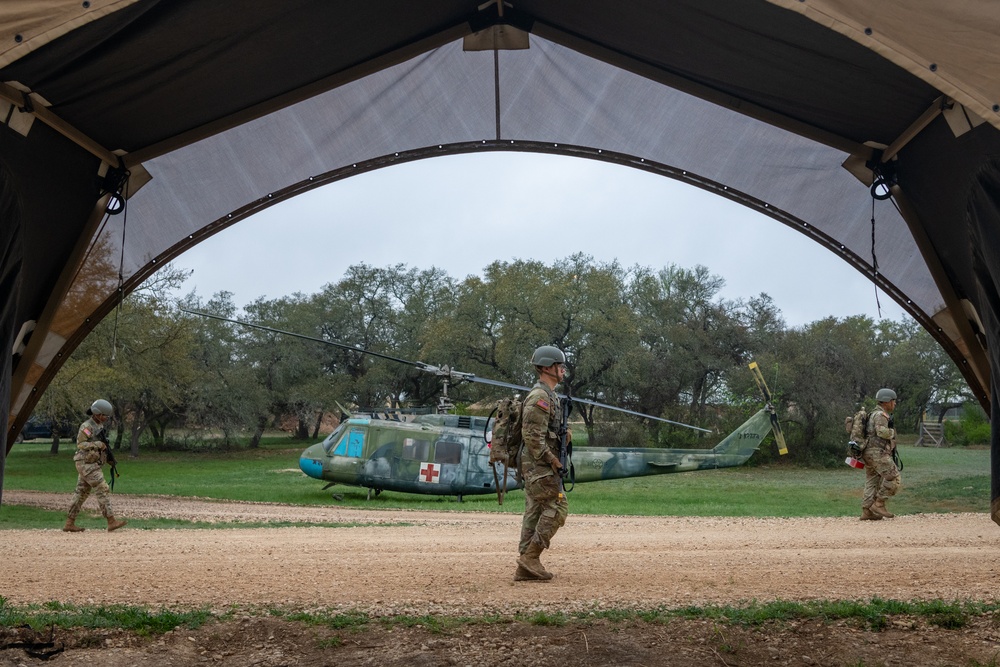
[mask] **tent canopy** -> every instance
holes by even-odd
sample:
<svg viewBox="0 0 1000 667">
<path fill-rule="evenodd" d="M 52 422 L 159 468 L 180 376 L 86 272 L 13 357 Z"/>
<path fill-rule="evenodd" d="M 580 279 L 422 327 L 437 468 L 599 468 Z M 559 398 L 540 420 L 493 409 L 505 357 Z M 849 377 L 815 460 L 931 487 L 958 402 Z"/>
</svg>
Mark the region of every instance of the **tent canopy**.
<svg viewBox="0 0 1000 667">
<path fill-rule="evenodd" d="M 184 250 L 262 208 L 329 182 L 401 161 L 452 153 L 500 150 L 553 152 L 611 161 L 689 182 L 759 210 L 824 245 L 861 271 L 872 273 L 872 181 L 892 197 L 875 201 L 879 285 L 943 344 L 994 419 L 1000 326 L 1000 212 L 998 208 L 1000 117 L 1000 12 L 991 1 L 883 3 L 840 0 L 597 1 L 547 0 L 336 3 L 319 0 L 197 2 L 193 0 L 11 0 L 0 7 L 0 153 L 7 172 L 2 193 L 18 207 L 0 207 L 0 281 L 4 371 L 0 397 L 11 405 L 6 438 L 12 439 L 65 357 L 123 295 Z M 126 215 L 105 216 L 105 206 L 112 197 L 128 198 Z"/>
</svg>

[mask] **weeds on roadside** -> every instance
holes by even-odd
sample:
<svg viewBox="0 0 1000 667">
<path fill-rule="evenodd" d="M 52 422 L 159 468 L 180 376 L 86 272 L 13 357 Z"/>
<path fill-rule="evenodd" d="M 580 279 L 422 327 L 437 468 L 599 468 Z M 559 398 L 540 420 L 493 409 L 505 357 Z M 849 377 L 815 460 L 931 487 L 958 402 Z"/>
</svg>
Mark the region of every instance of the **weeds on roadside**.
<svg viewBox="0 0 1000 667">
<path fill-rule="evenodd" d="M 615 623 L 635 621 L 649 623 L 668 623 L 674 619 L 712 620 L 722 640 L 721 650 L 728 648 L 722 629 L 725 625 L 759 626 L 769 623 L 812 618 L 826 621 L 855 620 L 871 631 L 881 631 L 888 627 L 893 617 L 916 617 L 947 630 L 955 630 L 966 626 L 971 618 L 1000 611 L 1000 603 L 925 601 L 904 602 L 873 598 L 868 601 L 750 602 L 742 606 L 718 606 L 642 609 L 598 609 L 570 613 L 539 611 L 507 617 L 489 614 L 481 617 L 419 616 L 402 615 L 375 617 L 362 611 L 302 610 L 277 607 L 231 608 L 220 613 L 206 609 L 182 610 L 159 609 L 155 611 L 139 606 L 118 605 L 102 606 L 65 604 L 57 602 L 19 606 L 0 596 L 0 627 L 27 625 L 38 630 L 52 625 L 62 628 L 114 628 L 128 630 L 143 635 L 164 633 L 179 627 L 196 628 L 214 619 L 227 620 L 239 615 L 266 616 L 339 630 L 360 629 L 377 622 L 385 627 L 422 627 L 433 633 L 444 633 L 455 628 L 471 625 L 522 622 L 539 626 L 561 627 L 571 622 L 584 623 L 600 620 Z M 970 664 L 969 667 L 1000 667 L 995 657 L 988 665 Z"/>
<path fill-rule="evenodd" d="M 38 631 L 51 626 L 62 628 L 108 628 L 128 630 L 141 636 L 164 633 L 179 627 L 194 629 L 213 619 L 222 617 L 207 609 L 181 611 L 166 609 L 154 611 L 143 607 L 126 605 L 85 605 L 81 606 L 56 602 L 48 602 L 41 605 L 29 605 L 21 606 L 11 605 L 7 599 L 0 597 L 0 627 L 11 627 L 26 625 Z"/>
<path fill-rule="evenodd" d="M 998 662 L 998 656 L 995 655 L 989 662 L 982 663 L 975 659 L 970 659 L 968 663 L 967 662 L 967 667 L 998 667 L 999 663 Z"/>
<path fill-rule="evenodd" d="M 562 612 L 551 613 L 543 611 L 538 611 L 522 619 L 531 624 L 541 626 L 553 626 L 558 627 L 563 626 L 568 622 L 568 617 Z"/>
<path fill-rule="evenodd" d="M 961 602 L 948 602 L 940 600 L 905 602 L 873 598 L 868 601 L 845 600 L 841 601 L 812 601 L 803 603 L 777 600 L 763 603 L 752 601 L 742 606 L 688 606 L 670 609 L 663 607 L 650 610 L 597 610 L 586 612 L 578 612 L 573 615 L 577 620 L 600 619 L 616 622 L 639 620 L 652 623 L 669 621 L 674 618 L 711 620 L 723 623 L 757 626 L 770 622 L 812 618 L 824 620 L 856 620 L 872 631 L 881 631 L 888 627 L 891 617 L 913 616 L 925 619 L 928 623 L 947 629 L 959 629 L 968 624 L 970 618 L 1000 610 L 999 603 Z"/>
</svg>

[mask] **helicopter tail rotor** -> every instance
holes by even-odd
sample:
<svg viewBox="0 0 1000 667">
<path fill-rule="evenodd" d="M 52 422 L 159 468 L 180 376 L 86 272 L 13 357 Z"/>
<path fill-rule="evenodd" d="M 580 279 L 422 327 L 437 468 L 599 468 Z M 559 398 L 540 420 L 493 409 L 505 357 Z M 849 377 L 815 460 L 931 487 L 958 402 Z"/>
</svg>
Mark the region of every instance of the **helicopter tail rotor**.
<svg viewBox="0 0 1000 667">
<path fill-rule="evenodd" d="M 776 411 L 774 407 L 771 393 L 756 362 L 750 362 L 749 367 L 762 393 L 766 403 L 766 407 L 770 415 L 771 424 L 780 455 L 786 455 L 788 452 L 785 440 Z"/>
</svg>

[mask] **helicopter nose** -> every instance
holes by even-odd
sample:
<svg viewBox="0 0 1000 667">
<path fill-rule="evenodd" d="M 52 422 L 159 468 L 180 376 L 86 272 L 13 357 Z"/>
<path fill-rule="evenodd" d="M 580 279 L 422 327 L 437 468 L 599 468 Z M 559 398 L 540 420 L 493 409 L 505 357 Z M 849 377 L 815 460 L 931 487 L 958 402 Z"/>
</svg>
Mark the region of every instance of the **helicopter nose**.
<svg viewBox="0 0 1000 667">
<path fill-rule="evenodd" d="M 314 445 L 303 452 L 300 457 L 299 466 L 303 473 L 312 478 L 318 479 L 322 479 L 323 466 L 321 454 L 322 448 L 320 445 Z"/>
</svg>

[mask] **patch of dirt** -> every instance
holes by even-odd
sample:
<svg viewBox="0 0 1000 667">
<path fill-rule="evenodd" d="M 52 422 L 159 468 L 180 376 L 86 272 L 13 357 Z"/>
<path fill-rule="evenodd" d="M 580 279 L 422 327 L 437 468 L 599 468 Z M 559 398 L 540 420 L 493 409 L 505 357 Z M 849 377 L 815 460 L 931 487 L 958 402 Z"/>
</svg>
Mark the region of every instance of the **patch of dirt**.
<svg viewBox="0 0 1000 667">
<path fill-rule="evenodd" d="M 93 530 L 71 535 L 58 530 L 4 531 L 0 545 L 4 597 L 12 603 L 140 604 L 155 608 L 208 607 L 219 610 L 276 606 L 306 610 L 359 611 L 378 617 L 404 614 L 437 618 L 493 615 L 497 623 L 440 628 L 369 625 L 360 630 L 310 626 L 252 614 L 147 639 L 113 630 L 55 633 L 64 650 L 47 661 L 53 665 L 414 665 L 752 665 L 993 665 L 1000 655 L 1000 619 L 977 615 L 962 627 L 946 629 L 925 618 L 890 617 L 888 627 L 877 632 L 859 622 L 786 621 L 753 628 L 708 620 L 675 619 L 665 623 L 589 621 L 547 626 L 514 620 L 513 615 L 708 605 L 743 605 L 750 601 L 867 599 L 997 601 L 999 530 L 986 514 L 909 515 L 873 523 L 844 518 L 769 519 L 590 516 L 572 515 L 542 559 L 557 578 L 545 583 L 511 581 L 520 515 L 349 509 L 115 495 L 117 512 L 126 518 L 159 516 L 209 521 L 302 521 L 359 524 L 341 528 L 314 527 L 207 530 Z M 69 505 L 69 495 L 6 491 L 3 502 L 61 509 Z M 0 667 L 33 663 L 23 648 L 0 649 Z M 108 563 L 115 575 L 103 580 L 96 570 Z"/>
</svg>

